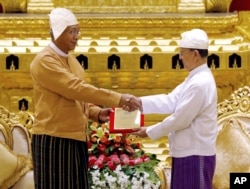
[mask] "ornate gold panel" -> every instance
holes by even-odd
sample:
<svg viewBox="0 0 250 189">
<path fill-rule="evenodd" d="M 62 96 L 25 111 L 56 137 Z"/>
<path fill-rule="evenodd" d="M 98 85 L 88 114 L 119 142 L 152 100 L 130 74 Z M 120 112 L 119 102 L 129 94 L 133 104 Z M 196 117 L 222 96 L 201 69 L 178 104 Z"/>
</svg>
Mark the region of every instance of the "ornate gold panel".
<svg viewBox="0 0 250 189">
<path fill-rule="evenodd" d="M 194 14 L 166 13 L 122 13 L 124 14 L 116 13 L 111 14 L 101 13 L 77 13 L 82 33 L 79 43 L 74 53 L 76 55 L 83 54 L 88 57 L 89 67 L 86 71 L 86 80 L 91 83 L 99 87 L 109 88 L 121 92 L 134 94 L 138 96 L 161 93 L 166 93 L 170 91 L 187 76 L 187 72 L 179 69 L 172 69 L 171 65 L 172 57 L 178 54 L 178 44 L 180 37 L 180 33 L 185 30 L 197 27 L 205 29 L 208 33 L 210 40 L 210 54 L 215 54 L 219 56 L 220 60 L 220 69 L 213 69 L 218 88 L 219 101 L 223 100 L 234 90 L 250 82 L 249 73 L 249 59 L 250 61 L 249 44 L 250 39 L 249 32 L 249 12 L 241 12 L 237 13 Z M 50 42 L 48 18 L 47 14 L 8 14 L 0 16 L 0 27 L 1 31 L 0 38 L 0 77 L 1 83 L 0 88 L 1 92 L 0 103 L 8 107 L 12 111 L 16 111 L 18 98 L 27 97 L 30 104 L 30 110 L 33 111 L 32 96 L 32 85 L 29 73 L 29 64 L 37 53 Z M 121 70 L 107 70 L 107 57 L 114 54 L 120 57 L 122 68 Z M 6 57 L 11 54 L 14 54 L 19 57 L 19 61 L 20 65 L 18 70 L 6 70 Z M 153 69 L 140 69 L 139 65 L 140 57 L 146 53 L 153 57 Z M 237 53 L 242 58 L 242 67 L 233 69 L 228 67 L 228 57 L 234 53 Z M 157 116 L 152 117 L 150 116 L 146 119 L 147 125 L 161 118 Z M 46 4 L 47 0 L 42 2 Z M 156 6 L 156 0 L 154 6 Z"/>
</svg>

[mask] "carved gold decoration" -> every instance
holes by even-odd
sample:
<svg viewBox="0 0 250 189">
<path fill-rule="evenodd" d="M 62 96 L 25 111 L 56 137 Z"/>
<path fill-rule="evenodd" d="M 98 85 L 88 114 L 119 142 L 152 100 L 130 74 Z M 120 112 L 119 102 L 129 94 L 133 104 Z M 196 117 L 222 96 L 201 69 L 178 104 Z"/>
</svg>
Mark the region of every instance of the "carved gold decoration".
<svg viewBox="0 0 250 189">
<path fill-rule="evenodd" d="M 206 2 L 206 12 L 229 12 L 229 8 L 232 1 L 233 0 L 223 0 L 225 1 L 219 0 L 205 0 Z"/>
<path fill-rule="evenodd" d="M 11 135 L 12 137 L 9 127 L 10 126 L 6 123 L 5 122 L 4 120 L 0 118 L 0 134 L 3 135 L 4 139 L 5 139 L 5 143 L 9 146 L 13 146 L 13 141 Z M 1 112 L 1 108 L 0 106 L 0 110 Z M 0 111 L 0 115 L 1 117 L 1 113 Z"/>
<path fill-rule="evenodd" d="M 238 24 L 235 26 L 238 32 L 247 39 L 248 39 L 249 42 L 250 40 L 250 18 L 249 20 L 250 16 L 250 11 L 240 11 L 239 14 L 239 20 L 240 24 Z"/>
<path fill-rule="evenodd" d="M 161 163 L 156 167 L 154 169 L 158 177 L 160 178 L 161 182 L 161 189 L 168 189 L 167 184 L 168 181 L 167 180 L 165 174 L 165 170 L 164 172 L 165 165 L 164 167 Z"/>
<path fill-rule="evenodd" d="M 0 119 L 1 119 L 7 124 L 11 127 L 13 125 L 17 124 L 21 124 L 29 130 L 31 129 L 33 124 L 34 120 L 33 114 L 31 112 L 23 111 L 15 112 L 11 112 L 6 108 L 5 107 L 0 105 Z"/>
<path fill-rule="evenodd" d="M 3 106 L 0 105 L 0 118 L 4 120 L 8 118 L 10 115 L 10 113 L 8 109 Z"/>
<path fill-rule="evenodd" d="M 4 13 L 26 13 L 27 11 L 27 0 L 1 0 L 1 2 L 0 2 L 2 5 Z"/>
<path fill-rule="evenodd" d="M 34 118 L 33 113 L 25 111 L 19 111 L 17 114 L 19 120 L 19 124 L 20 123 L 30 131 L 32 129 L 33 121 L 34 123 Z"/>
<path fill-rule="evenodd" d="M 86 15 L 82 14 L 77 14 L 78 19 L 81 27 L 82 36 L 91 36 L 108 37 L 106 36 L 117 38 L 120 36 L 144 36 L 148 38 L 153 36 L 170 37 L 179 37 L 179 33 L 175 32 L 177 31 L 181 32 L 190 28 L 196 28 L 194 27 L 202 28 L 210 32 L 220 34 L 223 32 L 233 31 L 233 28 L 239 23 L 238 15 L 234 12 L 229 14 L 214 14 L 206 16 L 197 14 L 191 16 L 187 16 L 180 14 L 171 14 L 167 15 L 163 14 L 153 14 L 149 17 L 145 15 L 128 14 L 124 15 L 113 15 L 114 17 L 97 14 L 90 14 Z M 13 15 L 9 16 L 0 17 L 0 26 L 2 38 L 42 38 L 40 39 L 49 38 L 49 24 L 47 15 L 40 15 L 34 18 L 32 15 L 18 16 Z M 112 31 L 112 34 L 109 32 Z"/>
<path fill-rule="evenodd" d="M 12 132 L 15 126 L 15 128 L 16 128 L 20 127 L 25 133 L 25 135 L 27 138 L 28 143 L 30 144 L 31 129 L 33 124 L 34 118 L 32 113 L 30 112 L 21 111 L 19 112 L 11 112 L 5 107 L 1 105 L 0 106 L 0 130 L 3 134 L 5 138 L 5 143 L 12 149 L 14 140 L 12 136 Z M 21 128 L 24 126 L 26 128 L 28 129 L 26 130 Z M 28 151 L 30 151 L 30 146 L 28 146 Z"/>
<path fill-rule="evenodd" d="M 249 114 L 250 112 L 250 87 L 248 86 L 244 86 L 235 91 L 231 94 L 230 98 L 218 104 L 218 119 L 222 119 L 226 118 L 230 115 L 235 114 Z"/>
<path fill-rule="evenodd" d="M 249 63 L 250 58 L 249 33 L 249 12 L 241 12 L 239 13 L 201 14 L 180 14 L 176 13 L 168 14 L 147 14 L 143 13 L 139 14 L 97 14 L 93 13 L 89 14 L 77 13 L 82 35 L 79 40 L 79 44 L 74 52 L 75 55 L 83 54 L 88 57 L 89 67 L 86 71 L 86 81 L 98 87 L 113 89 L 118 92 L 127 93 L 131 93 L 138 96 L 161 93 L 168 93 L 179 83 L 184 80 L 187 74 L 186 70 L 180 69 L 177 64 L 176 69 L 172 69 L 171 64 L 172 56 L 178 53 L 179 49 L 178 45 L 180 37 L 180 33 L 185 30 L 196 27 L 202 28 L 206 30 L 210 38 L 210 54 L 214 53 L 220 57 L 220 68 L 211 68 L 215 77 L 218 89 L 219 102 L 229 95 L 234 89 L 241 87 L 250 82 Z M 29 64 L 37 53 L 50 42 L 48 16 L 47 14 L 40 14 L 35 16 L 30 14 L 21 15 L 19 14 L 7 14 L 0 17 L 1 40 L 0 41 L 0 78 L 0 103 L 6 106 L 12 111 L 17 111 L 17 99 L 23 96 L 29 97 L 29 110 L 34 111 L 32 99 L 32 84 L 29 72 Z M 116 54 L 121 58 L 122 70 L 107 70 L 107 57 L 113 54 Z M 18 55 L 20 65 L 18 70 L 6 70 L 6 56 L 13 54 Z M 140 57 L 147 52 L 152 57 L 154 61 L 152 69 L 140 69 L 139 65 Z M 242 67 L 233 69 L 228 67 L 228 56 L 234 53 L 241 55 Z M 148 125 L 161 120 L 161 116 L 146 116 L 146 124 Z M 97 3 L 112 3 L 109 1 L 95 1 Z M 93 1 L 88 1 L 88 6 L 93 6 Z M 158 1 L 153 1 L 157 7 Z M 43 4 L 49 0 L 44 0 Z M 117 3 L 120 1 L 113 1 Z"/>
<path fill-rule="evenodd" d="M 223 189 L 230 188 L 230 178 L 224 175 L 229 175 L 233 172 L 239 172 L 243 173 L 245 172 L 249 172 L 250 162 L 249 155 L 250 157 L 250 133 L 247 129 L 249 126 L 250 114 L 245 114 L 245 122 L 242 122 L 242 117 L 238 115 L 234 117 L 233 113 L 231 116 L 233 117 L 228 118 L 222 125 L 222 127 L 218 134 L 216 141 L 216 166 L 214 175 L 213 180 L 213 188 L 225 188 Z"/>
<path fill-rule="evenodd" d="M 138 1 L 130 0 L 123 1 L 119 0 L 95 0 L 97 1 L 89 0 L 82 0 L 68 1 L 64 1 L 56 0 L 58 1 L 54 1 L 55 8 L 57 6 L 62 6 L 71 8 L 74 12 L 83 13 L 87 13 L 91 12 L 98 13 L 157 13 L 176 12 L 177 8 L 177 2 L 180 0 L 136 0 Z"/>
<path fill-rule="evenodd" d="M 245 86 L 241 87 L 231 93 L 231 95 L 217 105 L 218 113 L 218 119 L 217 123 L 219 132 L 218 133 L 217 142 L 216 146 L 217 150 L 216 156 L 218 164 L 216 167 L 213 183 L 214 188 L 228 188 L 229 184 L 229 178 L 223 176 L 233 172 L 249 172 L 249 156 L 250 150 L 249 146 L 250 138 L 250 99 L 250 89 L 249 84 Z"/>
<path fill-rule="evenodd" d="M 229 0 L 223 0 L 219 1 L 215 0 L 136 0 L 138 1 L 130 0 L 125 1 L 115 0 L 94 0 L 96 1 L 90 0 L 76 0 L 72 1 L 54 0 L 29 0 L 27 9 L 28 13 L 49 13 L 53 7 L 62 7 L 69 8 L 76 13 L 168 13 L 185 12 L 194 13 L 205 12 L 205 9 L 207 9 L 206 11 L 216 10 L 218 12 L 225 12 L 228 10 L 224 8 L 229 5 Z"/>
<path fill-rule="evenodd" d="M 180 0 L 180 3 L 178 5 L 178 12 L 187 13 L 204 13 L 205 11 L 205 5 L 203 0 Z"/>
<path fill-rule="evenodd" d="M 48 14 L 54 7 L 54 0 L 29 0 L 27 10 L 28 13 L 38 13 L 42 14 L 46 13 Z M 61 5 L 59 5 L 59 7 L 64 7 Z M 70 1 L 71 3 L 73 2 L 71 1 Z"/>
</svg>

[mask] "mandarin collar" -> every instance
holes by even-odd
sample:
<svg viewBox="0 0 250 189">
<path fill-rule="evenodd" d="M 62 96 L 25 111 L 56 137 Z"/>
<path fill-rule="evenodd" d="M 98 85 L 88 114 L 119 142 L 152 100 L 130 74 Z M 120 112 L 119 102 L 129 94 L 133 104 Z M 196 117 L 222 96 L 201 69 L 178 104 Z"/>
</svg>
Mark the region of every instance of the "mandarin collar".
<svg viewBox="0 0 250 189">
<path fill-rule="evenodd" d="M 205 63 L 197 67 L 191 71 L 190 72 L 188 77 L 191 77 L 197 73 L 208 68 L 207 63 Z"/>
<path fill-rule="evenodd" d="M 65 53 L 61 50 L 52 42 L 50 42 L 49 45 L 52 49 L 56 51 L 56 53 L 57 53 L 61 56 L 67 58 L 68 56 L 69 55 Z"/>
</svg>

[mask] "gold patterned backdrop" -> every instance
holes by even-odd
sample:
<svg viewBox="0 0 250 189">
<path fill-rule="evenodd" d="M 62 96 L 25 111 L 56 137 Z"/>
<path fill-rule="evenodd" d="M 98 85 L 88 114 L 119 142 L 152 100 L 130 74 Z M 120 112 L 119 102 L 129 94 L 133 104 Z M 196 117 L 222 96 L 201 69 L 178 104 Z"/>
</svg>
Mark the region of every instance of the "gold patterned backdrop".
<svg viewBox="0 0 250 189">
<path fill-rule="evenodd" d="M 71 8 L 76 14 L 79 20 L 82 34 L 74 54 L 78 56 L 87 56 L 88 68 L 85 67 L 87 81 L 99 87 L 109 88 L 119 92 L 130 93 L 138 96 L 169 92 L 184 79 L 187 73 L 178 63 L 178 46 L 180 33 L 185 30 L 197 27 L 205 29 L 208 33 L 210 40 L 210 47 L 209 51 L 211 57 L 210 66 L 213 71 L 217 84 L 219 101 L 225 100 L 236 88 L 249 84 L 249 44 L 250 36 L 249 11 L 231 13 L 227 12 L 230 1 L 226 0 L 220 1 L 212 0 L 202 1 L 208 12 L 215 9 L 218 13 L 179 13 L 181 1 L 174 0 L 170 1 L 152 1 L 148 0 L 134 1 L 87 1 L 70 1 L 32 0 L 28 1 L 20 0 L 6 1 L 0 0 L 3 6 L 10 8 L 7 10 L 17 10 L 19 6 L 19 11 L 28 13 L 2 14 L 0 18 L 0 71 L 1 89 L 0 103 L 13 111 L 21 110 L 23 100 L 28 102 L 28 110 L 33 112 L 32 87 L 29 72 L 29 65 L 36 53 L 50 42 L 47 13 L 55 6 L 62 6 Z M 120 70 L 110 66 L 109 58 L 119 58 L 120 64 Z M 146 117 L 146 125 L 159 120 L 163 117 L 154 115 Z M 9 56 L 18 58 L 18 66 L 13 61 L 7 62 Z M 145 67 L 145 57 L 150 57 L 146 61 L 147 65 Z M 183 0 L 183 4 L 189 1 Z M 153 65 L 148 67 L 148 63 Z"/>
<path fill-rule="evenodd" d="M 104 1 L 100 0 L 53 0 L 0 0 L 5 13 L 0 15 L 0 104 L 7 108 L 12 112 L 19 112 L 23 110 L 34 112 L 32 92 L 32 84 L 29 72 L 29 65 L 36 54 L 50 42 L 48 18 L 47 14 L 53 7 L 60 6 L 67 7 L 73 10 L 78 18 L 81 30 L 81 35 L 78 45 L 73 53 L 79 59 L 79 63 L 84 67 L 86 74 L 86 81 L 98 87 L 102 87 L 125 93 L 130 93 L 139 96 L 163 93 L 168 93 L 186 77 L 188 73 L 183 69 L 178 59 L 180 33 L 191 28 L 201 28 L 207 31 L 210 41 L 208 62 L 216 80 L 219 102 L 226 100 L 233 91 L 250 83 L 250 11 L 228 12 L 231 0 L 201 0 L 199 4 L 195 4 L 188 0 L 133 0 L 129 1 L 111 0 Z M 160 160 L 169 166 L 171 161 L 167 140 L 163 138 L 153 142 L 147 138 L 141 140 L 146 151 L 155 153 Z M 146 115 L 144 124 L 149 125 L 162 120 L 167 115 Z M 198 7 L 198 10 L 191 7 Z"/>
<path fill-rule="evenodd" d="M 84 13 L 84 12 L 89 13 L 97 12 L 101 13 L 165 13 L 172 13 L 180 11 L 183 12 L 188 11 L 186 5 L 192 7 L 196 7 L 199 1 L 181 0 L 136 0 L 138 1 L 130 0 L 123 1 L 119 0 L 71 0 L 67 1 L 63 0 L 1 0 L 0 2 L 3 6 L 5 12 L 11 13 L 16 12 L 30 12 L 28 13 L 37 12 L 35 13 L 47 12 L 53 7 L 63 6 L 71 9 L 75 12 Z M 201 5 L 198 6 L 204 6 L 204 10 L 202 7 L 198 7 L 198 9 L 189 9 L 190 12 L 204 11 L 209 12 L 228 12 L 230 4 L 233 0 L 201 0 Z"/>
</svg>

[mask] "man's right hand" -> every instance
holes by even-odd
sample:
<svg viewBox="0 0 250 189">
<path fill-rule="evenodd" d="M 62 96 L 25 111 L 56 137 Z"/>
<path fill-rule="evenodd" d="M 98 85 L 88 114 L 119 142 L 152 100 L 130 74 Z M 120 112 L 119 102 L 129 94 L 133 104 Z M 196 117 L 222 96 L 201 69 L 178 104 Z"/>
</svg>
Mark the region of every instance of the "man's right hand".
<svg viewBox="0 0 250 189">
<path fill-rule="evenodd" d="M 120 106 L 125 110 L 131 112 L 136 110 L 140 110 L 142 113 L 142 103 L 140 99 L 140 98 L 134 96 L 129 94 L 122 94 L 119 105 Z"/>
</svg>

